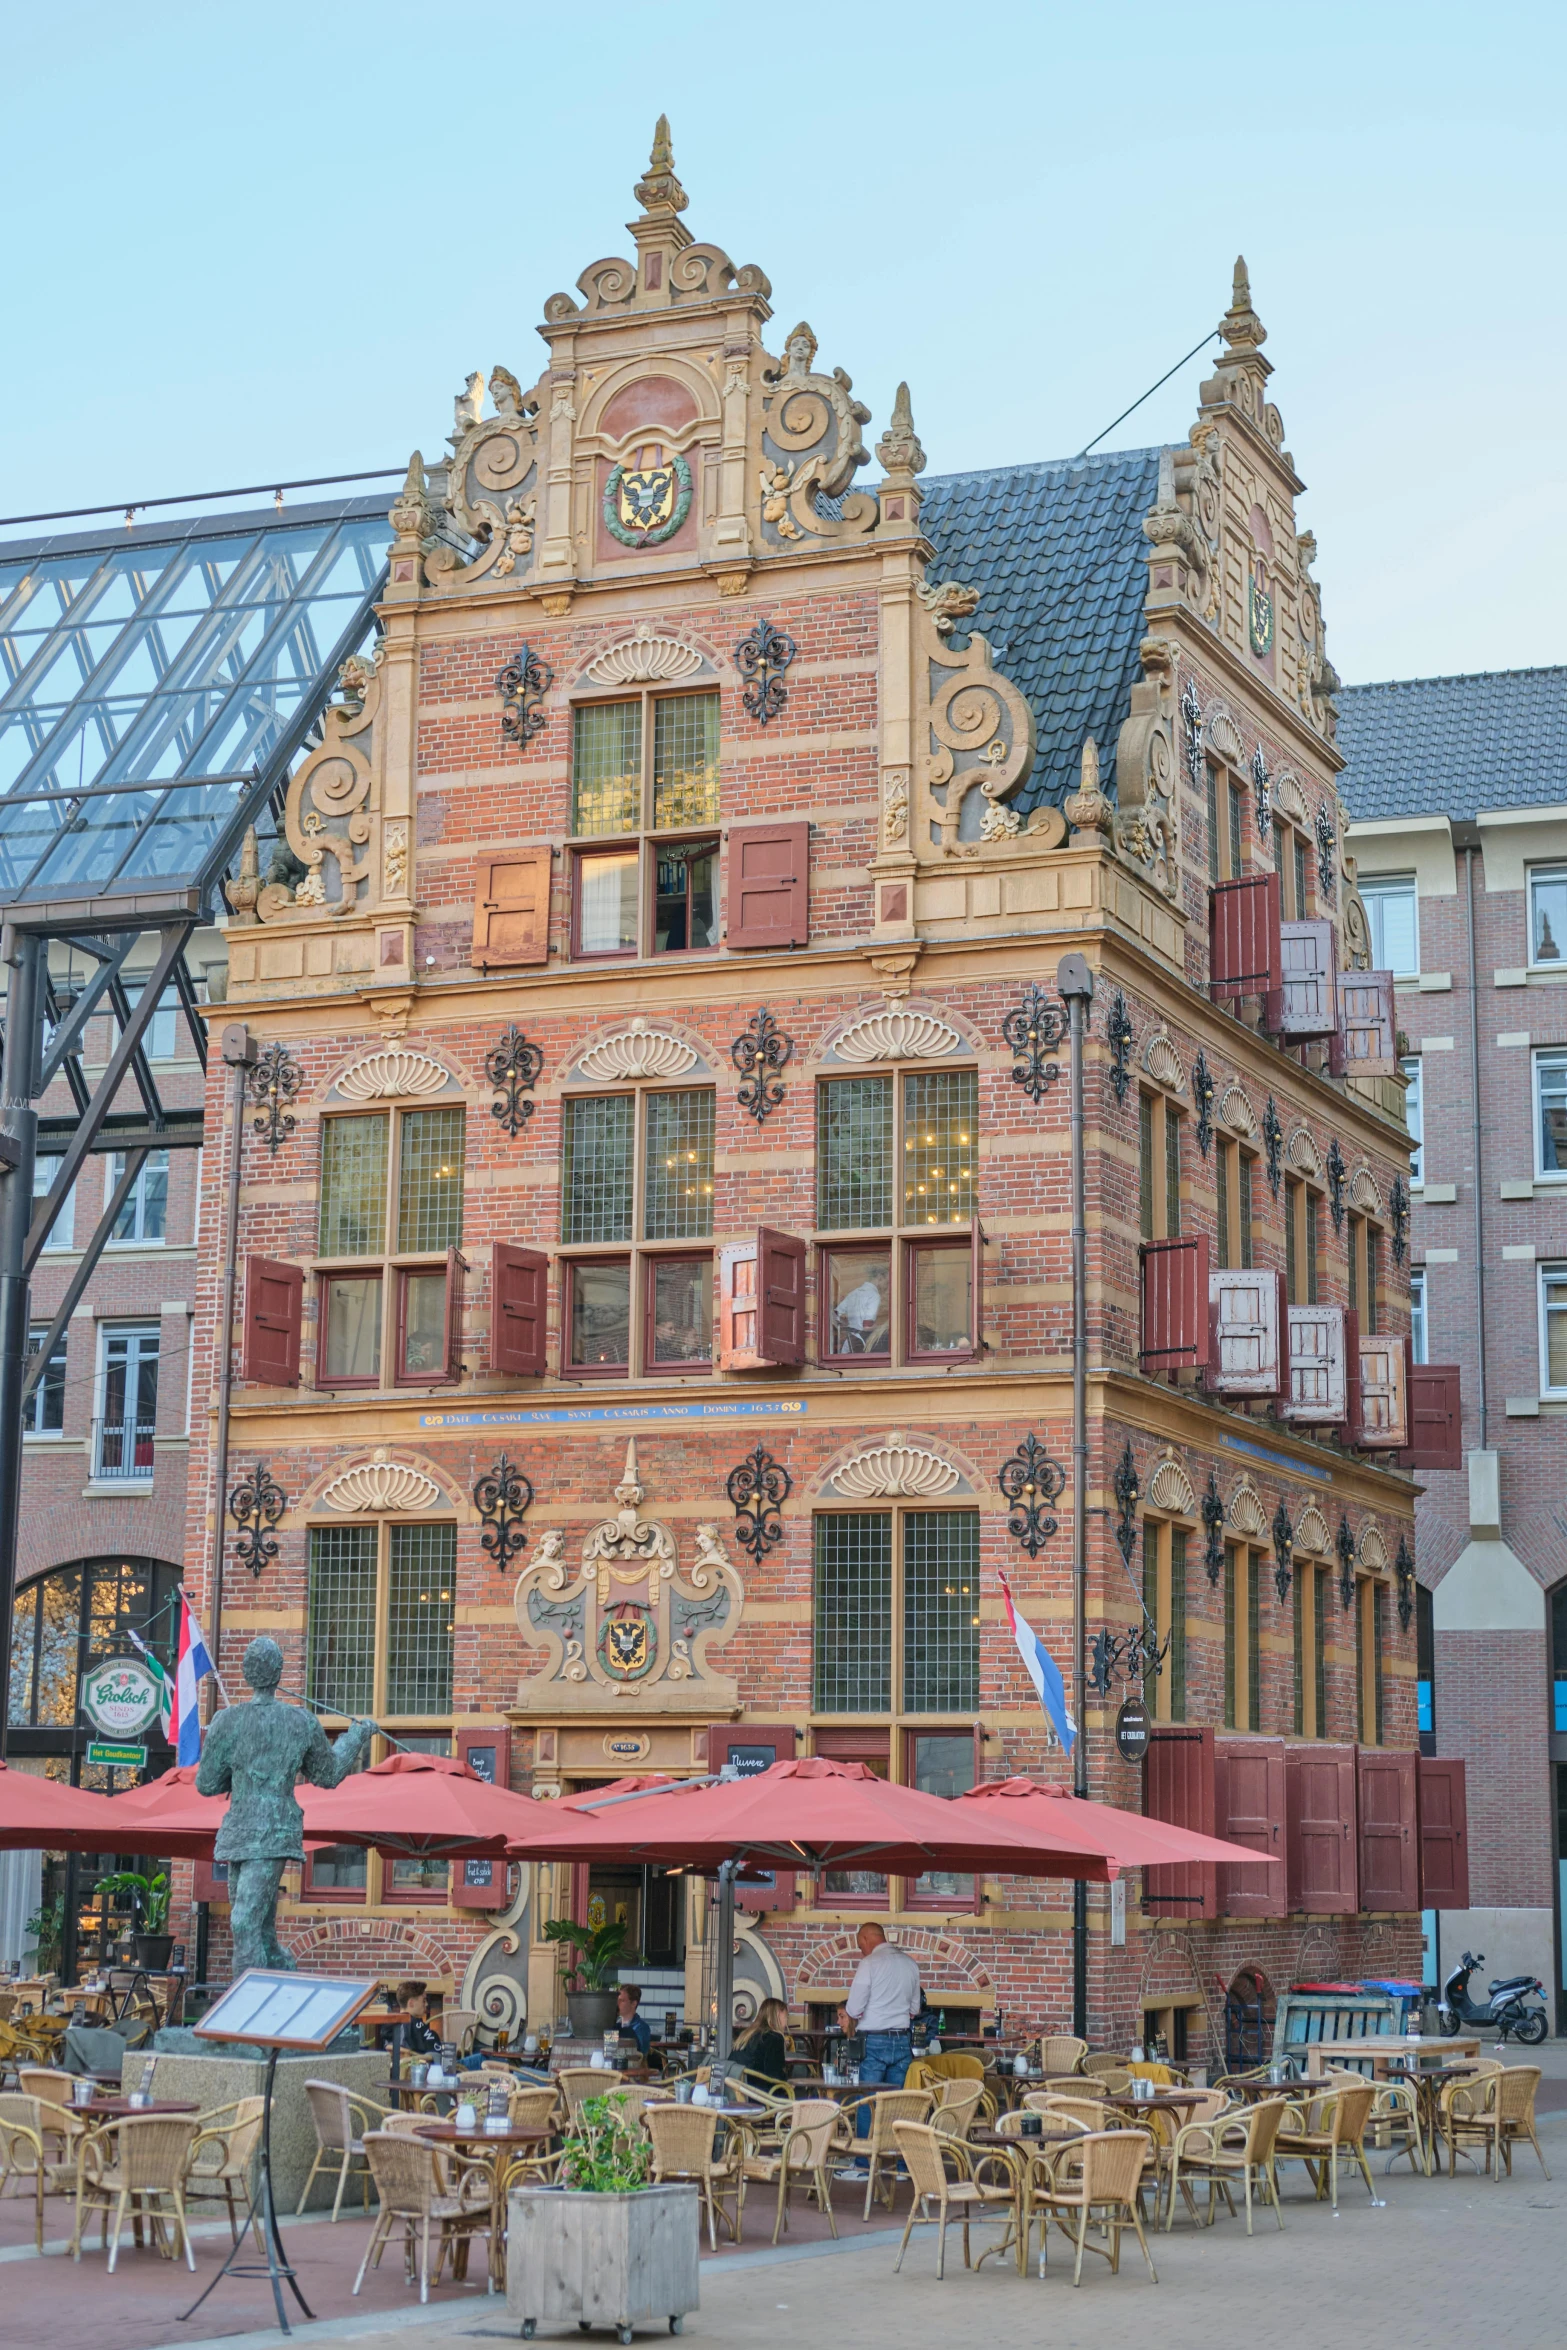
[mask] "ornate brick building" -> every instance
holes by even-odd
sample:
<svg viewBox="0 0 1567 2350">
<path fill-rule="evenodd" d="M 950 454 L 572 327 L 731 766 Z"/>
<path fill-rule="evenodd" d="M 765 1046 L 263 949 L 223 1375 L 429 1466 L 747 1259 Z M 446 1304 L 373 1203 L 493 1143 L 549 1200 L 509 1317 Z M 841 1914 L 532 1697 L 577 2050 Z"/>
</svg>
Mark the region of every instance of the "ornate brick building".
<svg viewBox="0 0 1567 2350">
<path fill-rule="evenodd" d="M 1091 1899 L 1090 2027 L 1125 2035 L 1145 2008 L 1199 2052 L 1233 1973 L 1405 1973 L 1415 1958 L 1413 1486 L 1392 1455 L 1408 1438 L 1403 1089 L 1344 840 L 1320 604 L 1243 268 L 1188 446 L 930 480 L 904 389 L 870 460 L 866 409 L 802 323 L 770 351 L 768 279 L 693 238 L 661 125 L 625 259 L 601 260 L 543 307 L 544 375 L 469 377 L 442 460 L 413 459 L 396 505 L 381 634 L 289 783 L 280 850 L 231 883 L 229 1004 L 290 1071 L 289 1125 L 245 1144 L 234 1461 L 262 1464 L 285 1504 L 255 1578 L 229 1553 L 223 1642 L 275 1631 L 312 1703 L 471 1752 L 540 1794 L 624 1773 L 825 1751 L 952 1793 L 979 1775 L 1064 1771 L 1007 1635 L 997 1569 L 1070 1671 L 1070 1510 L 1051 1466 L 1070 1458 L 1068 1107 L 1051 985 L 1063 949 L 1082 951 L 1096 979 L 1088 1057 L 1091 1784 L 1113 1802 L 1140 1801 L 1140 1771 L 1116 1757 L 1113 1712 L 1141 1663 L 1159 1724 L 1148 1800 L 1249 1830 L 1290 1868 Z M 555 1873 L 450 1888 L 406 1863 L 319 1860 L 288 1919 L 299 1946 L 440 1972 L 501 2025 L 555 2013 L 551 1911 L 624 1916 L 655 2005 L 701 2001 L 704 1911 L 682 1880 Z M 886 1916 L 948 2012 L 1060 2022 L 1069 1998 L 1064 1886 L 851 1876 L 759 1890 L 738 1963 L 745 1995 L 830 2003 L 863 1913 Z M 199 1347 L 216 1326 L 224 1149 L 210 1148 Z"/>
</svg>

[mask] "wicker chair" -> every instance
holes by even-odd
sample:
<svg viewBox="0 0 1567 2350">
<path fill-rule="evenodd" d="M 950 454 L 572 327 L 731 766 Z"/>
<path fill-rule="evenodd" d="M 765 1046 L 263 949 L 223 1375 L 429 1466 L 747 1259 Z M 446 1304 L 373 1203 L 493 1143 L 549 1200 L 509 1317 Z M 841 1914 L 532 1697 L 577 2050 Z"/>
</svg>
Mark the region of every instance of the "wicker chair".
<svg viewBox="0 0 1567 2350">
<path fill-rule="evenodd" d="M 1042 2115 L 1066 2118 L 1086 2131 L 1102 2134 L 1117 2119 L 1101 2100 L 1089 2096 L 1073 2097 L 1051 2092 L 1032 2094 L 1024 2099 L 1023 2110 L 1039 2111 Z"/>
<path fill-rule="evenodd" d="M 467 2053 L 474 2045 L 480 2020 L 479 2010 L 457 2006 L 443 2006 L 434 2021 L 442 2041 L 454 2043 L 459 2054 Z"/>
<path fill-rule="evenodd" d="M 602 2095 L 615 2086 L 616 2076 L 606 2068 L 576 2066 L 563 2068 L 556 2077 L 556 2085 L 563 2103 L 567 2122 L 574 2116 L 579 2106 L 588 2098 Z"/>
<path fill-rule="evenodd" d="M 1046 2034 L 1039 2041 L 1041 2069 L 1047 2076 L 1076 2074 L 1083 2069 L 1088 2055 L 1088 2042 L 1074 2036 L 1065 2034 Z"/>
<path fill-rule="evenodd" d="M 1383 2080 L 1375 2082 L 1371 2124 L 1372 2144 L 1379 2149 L 1391 2148 L 1388 2167 L 1405 2155 L 1428 2177 L 1431 2171 L 1430 2151 L 1426 2146 L 1419 2093 L 1413 2081 L 1406 2080 Z"/>
<path fill-rule="evenodd" d="M 509 2118 L 513 2128 L 554 2128 L 559 2126 L 561 2115 L 560 2100 L 553 2085 L 544 2087 L 530 2085 L 511 2088 L 509 2102 Z"/>
<path fill-rule="evenodd" d="M 421 2305 L 428 2302 L 431 2281 L 438 2284 L 448 2251 L 452 2256 L 454 2280 L 466 2278 L 469 2246 L 474 2236 L 490 2237 L 493 2221 L 490 2181 L 486 2165 L 452 2157 L 407 2131 L 367 2131 L 361 2143 L 377 2188 L 380 2209 L 352 2289 L 357 2296 L 369 2266 L 379 2266 L 381 2254 L 394 2227 L 403 2226 L 406 2253 L 419 2280 Z M 435 2233 L 436 2257 L 433 2279 L 430 2264 L 432 2227 Z"/>
<path fill-rule="evenodd" d="M 739 2239 L 744 2187 L 739 2133 L 735 2133 L 729 2150 L 721 2161 L 715 2157 L 715 2139 L 719 2117 L 713 2109 L 675 2103 L 647 2105 L 641 2117 L 652 2147 L 651 2179 L 654 2184 L 672 2180 L 688 2180 L 699 2186 L 706 2209 L 711 2250 L 717 2251 L 716 2220 L 721 2213 L 736 2243 Z M 733 2195 L 736 2207 L 733 2216 L 722 2211 L 724 2195 Z"/>
<path fill-rule="evenodd" d="M 1041 2245 L 1041 2269 L 1046 2261 L 1049 2218 L 1054 2217 L 1075 2242 L 1074 2286 L 1080 2285 L 1084 2249 L 1092 2249 L 1107 2256 L 1112 2273 L 1118 2274 L 1122 2231 L 1128 2224 L 1135 2230 L 1152 2282 L 1159 2282 L 1142 2225 L 1140 2200 L 1143 2172 L 1153 2152 L 1147 2135 L 1139 2129 L 1089 2133 L 1069 2147 L 1068 2159 L 1047 2167 L 1034 2186 L 1034 2202 L 1044 2221 L 1045 2235 Z M 1087 2243 L 1090 2223 L 1102 2226 L 1107 2241 L 1102 2245 Z M 1066 2223 L 1075 2215 L 1075 2230 Z"/>
<path fill-rule="evenodd" d="M 900 2268 L 912 2231 L 917 2224 L 934 2224 L 938 2230 L 937 2280 L 944 2278 L 945 2239 L 949 2220 L 956 2214 L 962 2227 L 965 2268 L 972 2267 L 970 2229 L 975 2220 L 1005 2219 L 1006 2231 L 999 2245 L 988 2246 L 980 2261 L 991 2251 L 1005 2252 L 1019 2239 L 1021 2214 L 1019 2173 L 1003 2154 L 991 2154 L 973 2158 L 966 2147 L 928 2125 L 897 2119 L 891 2125 L 897 2152 L 908 2170 L 913 2188 L 913 2198 L 894 2271 Z M 986 2170 L 1002 2175 L 988 2179 L 982 2175 Z"/>
<path fill-rule="evenodd" d="M 838 2240 L 831 2198 L 830 2162 L 851 2144 L 840 2107 L 831 2099 L 798 2099 L 772 2133 L 758 2138 L 740 2157 L 742 2189 L 739 2219 L 743 2222 L 743 2186 L 751 2184 L 776 2186 L 777 2196 L 773 2245 L 788 2226 L 788 2200 L 793 2181 L 803 2177 L 828 2218 L 832 2238 Z"/>
<path fill-rule="evenodd" d="M 201 2128 L 192 2146 L 185 2186 L 186 2201 L 223 2199 L 234 2244 L 239 2242 L 239 2224 L 235 2203 L 235 2188 L 250 2202 L 251 2188 L 250 2174 L 261 2133 L 265 2099 L 253 2095 L 198 2116 Z M 266 2248 L 261 2234 L 259 2208 L 251 2204 L 250 2217 L 257 2249 L 264 2259 Z"/>
<path fill-rule="evenodd" d="M 1183 2117 L 1173 2109 L 1150 2108 L 1145 2113 L 1126 2117 L 1114 2125 L 1106 2115 L 1107 2126 L 1140 2127 L 1148 2134 L 1154 2155 L 1155 2199 L 1155 2225 L 1160 2218 L 1166 2187 L 1170 2194 L 1172 2210 L 1175 2191 L 1173 2175 L 1174 2148 Z M 1216 2090 L 1197 2092 L 1193 2104 L 1184 2109 L 1184 2121 L 1209 2126 L 1228 2110 L 1229 2101 L 1224 2092 Z"/>
<path fill-rule="evenodd" d="M 1318 2201 L 1328 2186 L 1333 2207 L 1336 2211 L 1339 2153 L 1347 2152 L 1357 2163 L 1373 2202 L 1377 2201 L 1363 2143 L 1375 2096 L 1374 2083 L 1364 2080 L 1353 2087 L 1344 2083 L 1306 2101 L 1286 2101 L 1287 2111 L 1275 2142 L 1275 2169 L 1279 2159 L 1303 2161 L 1314 2183 Z"/>
<path fill-rule="evenodd" d="M 1278 2229 L 1283 2230 L 1274 2163 L 1274 2146 L 1288 2107 L 1286 2099 L 1259 2101 L 1246 2113 L 1193 2118 L 1176 2132 L 1169 2158 L 1168 2199 L 1165 2220 L 1166 2233 L 1172 2228 L 1177 2191 L 1184 2193 L 1196 2217 L 1188 2182 L 1206 2180 L 1209 2189 L 1207 2226 L 1215 2224 L 1218 2194 L 1222 2192 L 1233 2217 L 1235 2211 L 1230 2186 L 1238 2179 L 1243 2186 L 1247 2235 L 1252 2235 L 1254 2187 L 1259 2184 L 1274 2209 Z"/>
<path fill-rule="evenodd" d="M 1464 2084 L 1455 2084 L 1443 2123 L 1450 2151 L 1449 2168 L 1456 2176 L 1456 2155 L 1472 2144 L 1485 2147 L 1488 2173 L 1499 2183 L 1504 2162 L 1508 2178 L 1512 2175 L 1512 2147 L 1526 2139 L 1532 2145 L 1546 2178 L 1550 2177 L 1535 2127 L 1534 2104 L 1542 2071 L 1536 2066 L 1500 2068 L 1463 2093 Z"/>
<path fill-rule="evenodd" d="M 1079 2069 L 1087 2076 L 1102 2077 L 1112 2074 L 1118 2075 L 1128 2071 L 1128 2059 L 1123 2055 L 1101 2052 L 1088 2055 L 1082 2059 Z"/>
<path fill-rule="evenodd" d="M 975 2081 L 945 2083 L 930 2118 L 932 2125 L 941 2135 L 961 2140 L 966 2139 L 978 2116 L 984 2093 L 983 2083 Z"/>
<path fill-rule="evenodd" d="M 173 2257 L 182 2249 L 191 2272 L 195 2267 L 185 2212 L 184 2183 L 199 2124 L 197 2118 L 136 2113 L 117 2119 L 83 2137 L 77 2153 L 77 2207 L 71 2257 L 79 2263 L 87 2214 L 98 2211 L 108 2252 L 108 2273 L 113 2275 L 126 2214 L 151 2220 L 155 2241 L 164 2220 L 173 2225 Z"/>
<path fill-rule="evenodd" d="M 34 2098 L 8 2092 L 0 2095 L 0 2196 L 14 2180 L 35 2197 L 35 2245 L 41 2255 L 44 2241 L 44 2200 L 47 2195 L 74 2195 L 76 2186 L 76 2164 L 69 2140 L 51 2121 L 56 2109 Z"/>
<path fill-rule="evenodd" d="M 890 2211 L 896 2193 L 898 2147 L 893 2133 L 899 2123 L 925 2124 L 934 2102 L 930 2090 L 903 2090 L 875 2091 L 868 2100 L 870 2123 L 868 2135 L 856 2138 L 855 2156 L 868 2158 L 864 2218 L 868 2222 L 883 2166 L 888 2166 L 883 2200 Z"/>
<path fill-rule="evenodd" d="M 337 2222 L 350 2169 L 357 2162 L 362 2164 L 362 2205 L 368 2211 L 370 2172 L 363 2145 L 364 2117 L 373 2117 L 369 2126 L 378 2128 L 385 2117 L 382 2107 L 336 2083 L 309 2080 L 304 2084 L 317 2136 L 317 2150 L 296 2208 L 296 2216 L 304 2211 L 309 2192 L 321 2167 L 337 2160 L 338 2178 L 331 2216 Z"/>
</svg>

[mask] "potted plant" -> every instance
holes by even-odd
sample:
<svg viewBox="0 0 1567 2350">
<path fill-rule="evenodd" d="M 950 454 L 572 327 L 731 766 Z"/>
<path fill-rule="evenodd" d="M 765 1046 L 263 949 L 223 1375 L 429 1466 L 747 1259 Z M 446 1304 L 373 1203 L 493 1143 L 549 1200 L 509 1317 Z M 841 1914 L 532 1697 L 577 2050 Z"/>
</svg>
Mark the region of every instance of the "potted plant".
<svg viewBox="0 0 1567 2350">
<path fill-rule="evenodd" d="M 618 1964 L 627 1940 L 627 1925 L 619 1920 L 591 1929 L 570 1918 L 547 1921 L 543 1930 L 546 1940 L 571 1948 L 572 1958 L 562 1967 L 573 2037 L 599 2041 L 615 2022 L 617 2011 Z"/>
<path fill-rule="evenodd" d="M 170 1902 L 170 1880 L 167 1870 L 150 1875 L 128 1870 L 114 1872 L 99 1880 L 98 1890 L 114 1896 L 130 1896 L 135 1920 L 133 1939 L 136 1964 L 155 1971 L 167 1968 L 172 1950 L 172 1936 L 166 1931 Z"/>
<path fill-rule="evenodd" d="M 585 2100 L 563 2145 L 559 2185 L 512 2190 L 507 2243 L 507 2304 L 525 2339 L 533 2339 L 540 2319 L 612 2327 L 623 2345 L 631 2343 L 635 2324 L 667 2321 L 671 2334 L 681 2332 L 684 2313 L 699 2306 L 700 2201 L 694 2184 L 649 2184 L 651 2147 L 621 2092 Z"/>
</svg>

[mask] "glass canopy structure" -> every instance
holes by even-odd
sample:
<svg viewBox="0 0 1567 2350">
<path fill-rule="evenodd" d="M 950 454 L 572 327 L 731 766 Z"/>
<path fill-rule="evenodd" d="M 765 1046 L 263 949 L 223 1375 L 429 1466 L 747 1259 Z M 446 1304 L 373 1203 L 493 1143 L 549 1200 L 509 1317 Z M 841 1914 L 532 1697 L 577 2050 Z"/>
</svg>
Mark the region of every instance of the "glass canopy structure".
<svg viewBox="0 0 1567 2350">
<path fill-rule="evenodd" d="M 204 909 L 246 826 L 257 819 L 330 695 L 341 662 L 370 639 L 390 535 L 384 494 L 289 512 L 234 515 L 0 544 L 0 907 L 89 913 L 94 920 L 173 905 Z"/>
</svg>

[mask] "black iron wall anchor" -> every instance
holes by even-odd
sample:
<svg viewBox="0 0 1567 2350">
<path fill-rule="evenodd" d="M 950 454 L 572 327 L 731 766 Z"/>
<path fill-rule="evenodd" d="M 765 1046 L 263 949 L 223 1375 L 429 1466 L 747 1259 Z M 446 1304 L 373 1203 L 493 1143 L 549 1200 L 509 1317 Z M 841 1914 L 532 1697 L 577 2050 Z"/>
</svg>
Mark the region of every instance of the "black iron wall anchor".
<svg viewBox="0 0 1567 2350">
<path fill-rule="evenodd" d="M 1007 1529 L 1032 1560 L 1058 1531 L 1058 1520 L 1049 1512 L 1064 1490 L 1067 1472 L 1045 1450 L 1033 1434 L 1029 1434 L 998 1472 L 998 1486 L 1012 1507 Z"/>
<path fill-rule="evenodd" d="M 1112 1000 L 1107 1020 L 1107 1038 L 1111 1054 L 1111 1083 L 1118 1105 L 1124 1104 L 1129 1084 L 1129 1061 L 1134 1038 L 1134 1031 L 1123 994 L 1117 990 Z"/>
<path fill-rule="evenodd" d="M 1410 1195 L 1401 1176 L 1395 1173 L 1389 1191 L 1389 1211 L 1392 1234 L 1392 1249 L 1395 1263 L 1402 1265 L 1406 1253 L 1410 1216 Z"/>
<path fill-rule="evenodd" d="M 480 1538 L 481 1548 L 493 1559 L 498 1570 L 505 1571 L 512 1559 L 525 1548 L 528 1537 L 523 1521 L 534 1497 L 534 1488 L 524 1472 L 503 1453 L 473 1487 L 473 1502 L 484 1526 Z"/>
<path fill-rule="evenodd" d="M 1339 1562 L 1339 1593 L 1341 1609 L 1347 1612 L 1354 1601 L 1354 1580 L 1355 1540 L 1346 1516 L 1341 1513 L 1341 1520 L 1335 1541 L 1335 1546 Z"/>
<path fill-rule="evenodd" d="M 779 1512 L 793 1487 L 789 1471 L 760 1443 L 755 1450 L 730 1472 L 726 1481 L 726 1493 L 736 1512 L 735 1540 L 759 1567 L 769 1550 L 784 1541 L 785 1529 Z"/>
<path fill-rule="evenodd" d="M 1212 1111 L 1216 1093 L 1215 1083 L 1203 1052 L 1199 1049 L 1194 1059 L 1192 1075 L 1193 1095 L 1196 1110 L 1195 1129 L 1201 1155 L 1206 1159 L 1210 1152 L 1213 1135 Z"/>
<path fill-rule="evenodd" d="M 1346 1207 L 1345 1198 L 1347 1167 L 1338 1139 L 1335 1135 L 1330 1142 L 1325 1164 L 1331 1214 L 1335 1232 L 1342 1230 Z"/>
<path fill-rule="evenodd" d="M 259 1105 L 259 1113 L 253 1121 L 253 1130 L 264 1139 L 271 1155 L 294 1133 L 298 1121 L 285 1106 L 296 1099 L 302 1087 L 304 1072 L 301 1064 L 285 1044 L 275 1043 L 263 1048 L 245 1083 L 251 1103 Z"/>
<path fill-rule="evenodd" d="M 775 628 L 767 618 L 759 618 L 750 633 L 735 648 L 735 659 L 743 677 L 748 680 L 742 695 L 743 707 L 764 727 L 781 712 L 788 698 L 782 675 L 797 657 L 796 641 Z"/>
<path fill-rule="evenodd" d="M 515 656 L 497 676 L 497 689 L 503 697 L 502 733 L 522 747 L 544 729 L 548 721 L 542 703 L 553 682 L 553 670 L 535 655 L 527 642 L 522 642 Z"/>
<path fill-rule="evenodd" d="M 492 1114 L 505 1131 L 514 1138 L 534 1112 L 535 1103 L 522 1097 L 536 1086 L 543 1064 L 543 1051 L 511 1023 L 498 1046 L 486 1056 L 485 1071 L 488 1083 L 500 1091 L 492 1106 Z"/>
<path fill-rule="evenodd" d="M 239 1530 L 234 1547 L 235 1559 L 257 1577 L 280 1552 L 275 1530 L 288 1505 L 286 1495 L 272 1478 L 265 1463 L 258 1460 L 251 1475 L 232 1488 L 228 1503 L 229 1513 Z"/>
<path fill-rule="evenodd" d="M 1203 793 L 1205 760 L 1203 741 L 1203 716 L 1194 680 L 1188 677 L 1181 695 L 1179 707 L 1186 734 L 1186 763 L 1188 780 L 1191 790 L 1199 796 Z"/>
<path fill-rule="evenodd" d="M 1114 1535 L 1125 1564 L 1129 1572 L 1136 1541 L 1136 1512 L 1141 1493 L 1131 1446 L 1128 1441 L 1114 1475 L 1113 1490 L 1118 1512 Z"/>
<path fill-rule="evenodd" d="M 1200 1504 L 1200 1512 L 1206 1533 L 1203 1563 L 1211 1586 L 1217 1586 L 1224 1568 L 1224 1545 L 1223 1540 L 1224 1506 L 1214 1471 L 1210 1469 L 1207 1486 Z"/>
<path fill-rule="evenodd" d="M 1019 1005 L 1002 1019 L 1003 1038 L 1016 1057 L 1011 1074 L 1014 1081 L 1036 1104 L 1061 1075 L 1058 1062 L 1051 1057 L 1067 1033 L 1067 1015 L 1065 1005 L 1054 1001 L 1034 983 L 1026 988 Z"/>
<path fill-rule="evenodd" d="M 786 1091 L 777 1074 L 792 1060 L 793 1040 L 779 1029 L 772 1013 L 763 1006 L 754 1014 L 746 1030 L 732 1040 L 731 1058 L 743 1077 L 737 1092 L 738 1107 L 761 1125 L 782 1102 Z"/>
<path fill-rule="evenodd" d="M 1337 837 L 1325 803 L 1318 805 L 1315 822 L 1319 885 L 1323 902 L 1329 906 L 1336 902 L 1337 867 L 1336 860 Z"/>
<path fill-rule="evenodd" d="M 1268 1098 L 1262 1122 L 1262 1129 L 1267 1177 L 1272 1194 L 1277 1198 L 1281 1183 L 1284 1134 L 1272 1094 Z"/>
<path fill-rule="evenodd" d="M 1415 1565 L 1405 1537 L 1401 1535 L 1395 1562 L 1395 1572 L 1397 1580 L 1397 1612 L 1401 1628 L 1407 1633 L 1414 1614 L 1415 1604 Z"/>
<path fill-rule="evenodd" d="M 1292 1581 L 1293 1529 L 1282 1498 L 1277 1505 L 1272 1527 L 1273 1544 L 1275 1559 L 1275 1584 L 1278 1598 L 1281 1603 L 1288 1597 Z"/>
</svg>

